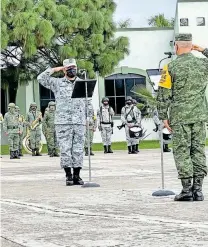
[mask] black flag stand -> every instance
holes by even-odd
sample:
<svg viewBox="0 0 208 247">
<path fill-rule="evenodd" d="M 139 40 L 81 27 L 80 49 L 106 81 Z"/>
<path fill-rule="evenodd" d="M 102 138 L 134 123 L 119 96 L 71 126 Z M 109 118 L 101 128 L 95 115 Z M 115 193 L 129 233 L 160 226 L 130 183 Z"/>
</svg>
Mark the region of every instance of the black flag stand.
<svg viewBox="0 0 208 247">
<path fill-rule="evenodd" d="M 86 77 L 86 72 L 87 71 L 83 70 L 85 80 L 84 78 L 84 81 L 85 85 L 83 85 L 83 81 L 77 81 L 75 85 L 74 91 L 73 93 L 79 92 L 79 98 L 83 98 L 85 97 L 87 109 L 86 116 L 87 114 L 87 134 L 88 150 L 88 154 L 89 172 L 89 181 L 85 183 L 81 187 L 85 188 L 88 187 L 100 187 L 100 185 L 96 183 L 92 182 L 91 173 L 91 165 L 90 146 L 90 139 L 89 120 L 89 114 L 88 101 L 88 97 L 92 97 L 93 92 L 96 84 L 96 80 L 87 80 Z M 75 98 L 78 98 L 76 95 Z M 77 87 L 76 89 L 76 85 L 77 83 Z M 84 88 L 82 87 L 85 86 Z M 73 99 L 73 94 L 72 97 Z"/>
</svg>

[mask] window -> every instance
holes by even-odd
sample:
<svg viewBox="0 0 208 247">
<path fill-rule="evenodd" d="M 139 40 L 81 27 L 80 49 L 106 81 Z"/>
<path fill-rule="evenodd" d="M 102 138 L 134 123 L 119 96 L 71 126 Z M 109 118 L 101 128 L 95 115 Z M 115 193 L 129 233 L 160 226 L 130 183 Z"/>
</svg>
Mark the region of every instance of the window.
<svg viewBox="0 0 208 247">
<path fill-rule="evenodd" d="M 145 87 L 146 87 L 146 78 L 143 76 L 136 74 L 129 74 L 125 75 L 121 74 L 116 74 L 105 78 L 105 96 L 109 98 L 109 102 L 111 106 L 112 106 L 114 110 L 116 115 L 121 114 L 121 110 L 122 108 L 125 104 L 125 100 L 126 96 L 131 96 L 135 98 L 134 93 L 131 92 L 132 88 L 137 85 L 141 85 Z"/>
<path fill-rule="evenodd" d="M 197 26 L 205 26 L 205 18 L 203 17 L 197 17 L 196 22 L 197 20 Z"/>
<path fill-rule="evenodd" d="M 46 88 L 41 85 L 40 86 L 40 106 L 42 114 L 44 114 L 45 108 L 47 108 L 49 102 L 51 101 L 55 101 L 55 99 L 54 95 L 52 91 Z"/>
<path fill-rule="evenodd" d="M 188 26 L 189 25 L 189 21 L 188 18 L 181 18 L 180 21 L 180 26 Z"/>
</svg>

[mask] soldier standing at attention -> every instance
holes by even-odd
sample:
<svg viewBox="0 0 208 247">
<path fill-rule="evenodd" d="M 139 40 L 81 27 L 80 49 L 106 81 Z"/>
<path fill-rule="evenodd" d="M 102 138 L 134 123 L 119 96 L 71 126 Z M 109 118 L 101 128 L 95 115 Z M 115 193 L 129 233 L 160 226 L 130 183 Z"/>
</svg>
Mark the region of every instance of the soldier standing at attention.
<svg viewBox="0 0 208 247">
<path fill-rule="evenodd" d="M 126 138 L 128 149 L 128 153 L 131 154 L 136 154 L 136 145 L 138 144 L 138 140 L 135 138 L 130 138 L 129 132 L 129 128 L 140 125 L 141 123 L 141 115 L 139 115 L 138 108 L 133 105 L 133 100 L 131 96 L 127 96 L 126 101 L 126 105 L 122 108 L 121 113 L 121 121 L 125 126 Z"/>
<path fill-rule="evenodd" d="M 175 197 L 175 201 L 200 201 L 204 200 L 202 189 L 203 180 L 207 173 L 205 149 L 205 144 L 206 134 L 205 123 L 207 120 L 207 111 L 205 91 L 207 86 L 208 78 L 208 50 L 192 44 L 192 34 L 178 34 L 175 38 L 175 45 L 176 53 L 178 57 L 167 65 L 164 68 L 159 86 L 157 98 L 158 106 L 159 118 L 163 120 L 164 126 L 173 133 L 173 153 L 178 173 L 178 177 L 181 181 L 183 189 L 180 194 Z M 202 53 L 206 58 L 195 57 L 190 51 L 195 50 Z"/>
<path fill-rule="evenodd" d="M 138 103 L 137 100 L 133 99 L 133 104 L 135 107 L 137 109 L 140 120 L 140 127 L 141 125 L 141 112 L 137 106 Z M 139 139 L 137 139 L 136 150 L 137 153 L 139 153 Z"/>
<path fill-rule="evenodd" d="M 63 67 L 49 68 L 40 74 L 37 79 L 40 84 L 47 88 L 52 90 L 55 96 L 56 102 L 55 122 L 55 126 L 58 142 L 60 148 L 61 156 L 61 167 L 64 168 L 66 175 L 66 185 L 83 185 L 84 183 L 80 176 L 80 171 L 83 165 L 83 149 L 84 145 L 86 124 L 87 116 L 87 106 L 88 102 L 84 99 L 78 98 L 72 98 L 72 94 L 76 81 L 80 81 L 81 79 L 77 77 L 77 65 L 75 59 L 67 59 L 63 61 Z M 53 73 L 63 71 L 65 75 L 63 78 L 56 78 L 51 76 Z M 71 168 L 73 168 L 73 178 L 72 175 Z M 89 113 L 89 118 L 91 118 Z"/>
<path fill-rule="evenodd" d="M 48 143 L 48 139 L 47 128 L 46 123 L 44 120 L 42 123 L 42 131 L 45 137 L 47 147 L 48 153 L 49 156 L 51 154 L 51 150 L 49 148 Z M 44 116 L 44 118 L 47 112 L 48 112 L 49 108 L 48 107 L 45 109 Z"/>
<path fill-rule="evenodd" d="M 52 101 L 48 103 L 49 110 L 46 112 L 45 112 L 43 120 L 43 125 L 45 125 L 46 131 L 47 133 L 48 147 L 50 151 L 50 157 L 59 157 L 58 150 L 57 138 L 56 137 L 55 127 L 54 120 L 55 122 L 55 117 L 56 103 Z"/>
<path fill-rule="evenodd" d="M 29 126 L 30 130 L 30 141 L 32 152 L 32 156 L 41 156 L 41 154 L 39 152 L 41 137 L 41 130 L 40 125 L 42 121 L 42 114 L 41 112 L 37 110 L 37 104 L 34 102 L 30 104 L 30 109 L 26 117 L 26 121 Z"/>
<path fill-rule="evenodd" d="M 15 159 L 15 158 L 19 159 L 19 137 L 20 129 L 18 116 L 15 110 L 15 104 L 13 103 L 9 103 L 8 108 L 8 112 L 5 114 L 3 122 L 3 128 L 5 133 L 8 137 L 9 146 L 10 154 L 10 159 Z"/>
<path fill-rule="evenodd" d="M 114 115 L 114 111 L 112 107 L 110 106 L 109 105 L 109 99 L 105 97 L 102 100 L 102 105 L 98 111 L 97 110 L 98 128 L 100 132 L 101 130 L 101 136 L 104 147 L 104 153 L 113 153 L 112 149 L 111 148 L 111 139 L 113 131 L 113 121 L 112 119 Z"/>
<path fill-rule="evenodd" d="M 17 106 L 15 106 L 15 109 L 18 116 L 20 129 L 19 138 L 19 156 L 23 156 L 22 151 L 22 147 L 24 136 L 24 128 L 26 125 L 25 126 L 25 121 L 24 116 L 20 114 L 20 108 Z"/>
<path fill-rule="evenodd" d="M 90 144 L 90 155 L 94 156 L 93 151 L 92 153 L 92 148 L 94 133 L 96 131 L 97 125 L 97 119 L 95 114 L 94 113 L 94 112 L 93 106 L 90 99 L 90 107 L 89 111 L 92 111 L 92 116 L 89 120 L 89 128 Z M 88 156 L 88 131 L 86 128 L 85 139 L 85 156 Z"/>
</svg>

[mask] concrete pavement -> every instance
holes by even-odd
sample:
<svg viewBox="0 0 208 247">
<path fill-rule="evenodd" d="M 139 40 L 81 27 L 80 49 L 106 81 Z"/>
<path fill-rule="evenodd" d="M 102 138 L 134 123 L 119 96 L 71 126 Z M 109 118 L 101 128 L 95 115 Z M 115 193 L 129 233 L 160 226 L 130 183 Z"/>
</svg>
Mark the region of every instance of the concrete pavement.
<svg viewBox="0 0 208 247">
<path fill-rule="evenodd" d="M 39 157 L 25 156 L 20 160 L 10 160 L 8 156 L 4 156 L 1 160 L 1 178 L 2 188 L 1 193 L 2 247 L 118 247 L 136 247 L 140 246 L 149 247 L 170 247 L 181 246 L 185 247 L 208 246 L 208 179 L 205 180 L 204 186 L 205 202 L 174 202 L 172 197 L 158 198 L 152 197 L 151 193 L 160 188 L 161 183 L 160 164 L 160 150 L 143 150 L 137 155 L 129 155 L 124 151 L 118 151 L 113 154 L 104 154 L 98 151 L 92 159 L 92 171 L 93 181 L 100 184 L 101 188 L 81 188 L 80 186 L 66 187 L 64 174 L 59 165 L 59 158 L 50 158 L 46 156 Z M 167 189 L 171 189 L 176 193 L 180 193 L 181 187 L 177 175 L 172 154 L 168 152 L 165 156 L 165 184 Z M 87 158 L 85 158 L 85 166 L 81 173 L 83 180 L 88 181 Z"/>
</svg>

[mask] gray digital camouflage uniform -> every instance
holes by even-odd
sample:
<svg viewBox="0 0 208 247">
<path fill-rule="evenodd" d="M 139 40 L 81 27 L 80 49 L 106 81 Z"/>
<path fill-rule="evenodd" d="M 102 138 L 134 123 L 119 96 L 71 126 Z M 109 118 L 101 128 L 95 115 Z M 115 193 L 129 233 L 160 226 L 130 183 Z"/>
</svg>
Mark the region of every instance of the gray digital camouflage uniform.
<svg viewBox="0 0 208 247">
<path fill-rule="evenodd" d="M 47 88 L 52 90 L 55 96 L 56 101 L 55 124 L 56 131 L 58 143 L 60 148 L 61 156 L 61 167 L 64 168 L 70 167 L 77 168 L 83 166 L 83 152 L 85 135 L 86 123 L 87 104 L 85 99 L 71 98 L 74 86 L 76 81 L 81 80 L 77 77 L 74 83 L 70 81 L 65 77 L 59 78 L 51 77 L 52 71 L 51 67 L 40 74 L 37 79 L 40 84 Z M 89 116 L 89 118 L 93 116 Z"/>
<path fill-rule="evenodd" d="M 97 110 L 97 115 L 98 127 L 99 127 L 101 131 L 101 135 L 102 141 L 104 146 L 110 146 L 111 144 L 112 131 L 113 131 L 111 124 L 113 121 L 112 119 L 114 115 L 114 111 L 113 108 L 108 105 L 107 106 L 103 104 L 102 105 L 98 111 Z"/>
<path fill-rule="evenodd" d="M 125 125 L 125 129 L 126 135 L 127 146 L 132 146 L 137 144 L 138 142 L 138 140 L 134 138 L 130 138 L 129 133 L 129 129 L 128 124 L 131 124 L 131 127 L 135 125 L 140 125 L 141 123 L 141 115 L 139 110 L 138 112 L 138 108 L 132 104 L 131 105 L 127 105 L 127 104 L 122 108 L 121 113 L 121 123 Z M 128 117 L 127 115 L 128 113 Z"/>
</svg>

